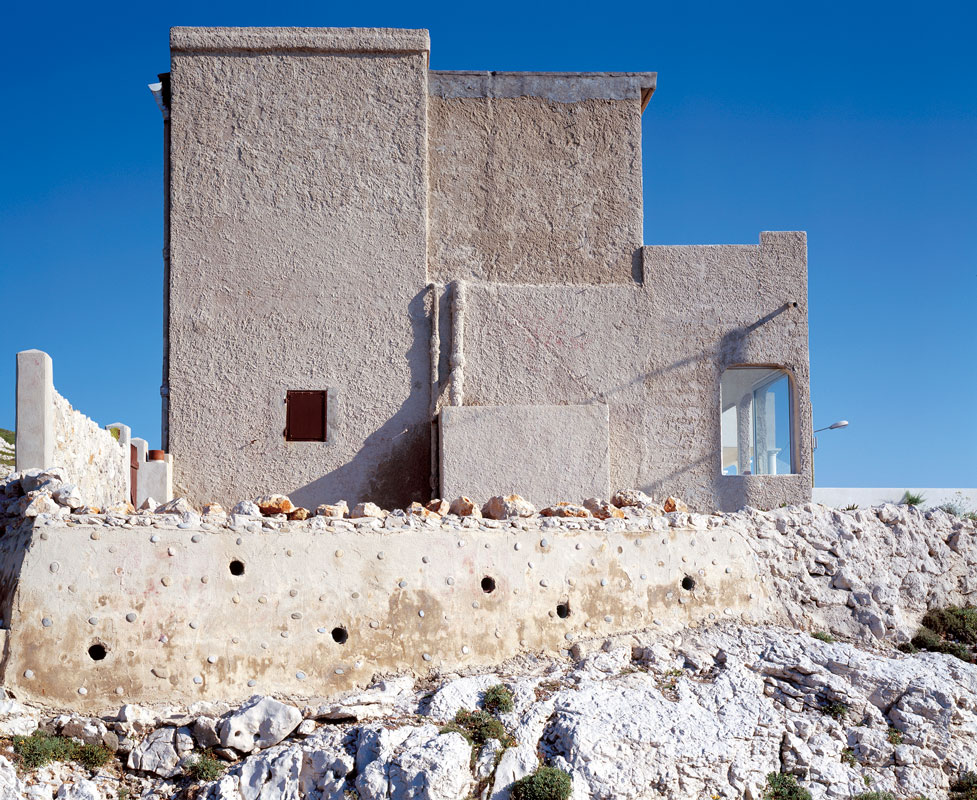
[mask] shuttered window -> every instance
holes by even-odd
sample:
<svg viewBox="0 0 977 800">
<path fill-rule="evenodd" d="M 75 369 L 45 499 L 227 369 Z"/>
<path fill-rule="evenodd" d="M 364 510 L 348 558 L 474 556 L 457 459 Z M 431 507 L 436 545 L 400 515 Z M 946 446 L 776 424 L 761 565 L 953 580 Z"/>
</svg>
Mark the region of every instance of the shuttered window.
<svg viewBox="0 0 977 800">
<path fill-rule="evenodd" d="M 286 418 L 285 437 L 287 441 L 327 441 L 327 390 L 312 391 L 304 390 L 302 391 L 288 391 L 286 397 Z"/>
</svg>

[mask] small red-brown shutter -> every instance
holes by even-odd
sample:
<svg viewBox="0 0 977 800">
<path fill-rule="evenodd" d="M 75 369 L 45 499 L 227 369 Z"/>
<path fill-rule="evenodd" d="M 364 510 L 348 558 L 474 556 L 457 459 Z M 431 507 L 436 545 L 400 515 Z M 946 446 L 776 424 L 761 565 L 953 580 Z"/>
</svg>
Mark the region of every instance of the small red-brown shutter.
<svg viewBox="0 0 977 800">
<path fill-rule="evenodd" d="M 136 504 L 139 462 L 138 451 L 135 445 L 130 445 L 130 501 L 134 508 Z"/>
<path fill-rule="evenodd" d="M 326 390 L 314 391 L 304 391 L 288 391 L 286 397 L 286 417 L 285 438 L 289 441 L 316 441 L 325 442 L 327 438 L 327 394 Z"/>
</svg>

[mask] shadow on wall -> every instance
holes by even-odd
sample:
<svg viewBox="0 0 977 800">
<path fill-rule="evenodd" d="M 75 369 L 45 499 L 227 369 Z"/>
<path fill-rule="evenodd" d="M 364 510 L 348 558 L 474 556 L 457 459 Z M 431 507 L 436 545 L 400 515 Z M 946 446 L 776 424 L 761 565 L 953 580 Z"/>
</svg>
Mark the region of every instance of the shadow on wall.
<svg viewBox="0 0 977 800">
<path fill-rule="evenodd" d="M 384 508 L 405 508 L 413 501 L 427 501 L 431 496 L 430 474 L 431 464 L 431 426 L 429 418 L 430 387 L 430 331 L 432 322 L 427 309 L 428 292 L 426 288 L 414 295 L 408 306 L 412 332 L 411 344 L 405 355 L 410 372 L 410 392 L 404 403 L 375 431 L 366 438 L 354 457 L 349 462 L 288 494 L 296 505 L 314 509 L 320 503 L 356 499 L 336 496 L 336 486 L 365 485 L 363 500 L 373 502 Z M 343 403 L 355 402 L 354 393 L 348 389 L 344 392 Z"/>
</svg>

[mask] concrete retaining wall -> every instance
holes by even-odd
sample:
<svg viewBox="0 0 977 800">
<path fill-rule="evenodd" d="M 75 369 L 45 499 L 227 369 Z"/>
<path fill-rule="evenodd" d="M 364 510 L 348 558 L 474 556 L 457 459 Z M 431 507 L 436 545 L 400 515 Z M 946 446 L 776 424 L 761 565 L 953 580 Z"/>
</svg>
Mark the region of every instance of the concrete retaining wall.
<svg viewBox="0 0 977 800">
<path fill-rule="evenodd" d="M 231 527 L 206 524 L 179 529 L 180 518 L 148 515 L 125 518 L 84 517 L 66 521 L 25 522 L 0 540 L 10 618 L 3 683 L 20 698 L 91 709 L 117 708 L 119 703 L 242 699 L 256 692 L 285 692 L 294 696 L 323 696 L 368 683 L 375 674 L 406 670 L 421 674 L 494 663 L 523 651 L 561 652 L 579 638 L 658 626 L 668 630 L 706 619 L 766 613 L 766 592 L 746 537 L 711 518 L 698 518 L 701 527 L 670 527 L 666 516 L 645 520 L 645 530 L 624 530 L 636 520 L 569 522 L 559 529 L 525 523 L 484 523 L 454 529 L 419 520 L 408 530 L 316 518 L 298 524 L 232 516 Z"/>
</svg>

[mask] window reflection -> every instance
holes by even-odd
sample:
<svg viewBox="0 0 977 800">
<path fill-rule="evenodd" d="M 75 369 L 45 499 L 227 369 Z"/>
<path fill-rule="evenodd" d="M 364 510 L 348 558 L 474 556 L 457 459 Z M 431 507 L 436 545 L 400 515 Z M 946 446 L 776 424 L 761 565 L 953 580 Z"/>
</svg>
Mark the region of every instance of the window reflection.
<svg viewBox="0 0 977 800">
<path fill-rule="evenodd" d="M 791 389 L 789 376 L 786 370 L 780 369 L 743 367 L 727 369 L 721 377 L 721 419 L 722 475 L 763 475 L 792 474 L 793 429 L 791 409 Z"/>
</svg>

